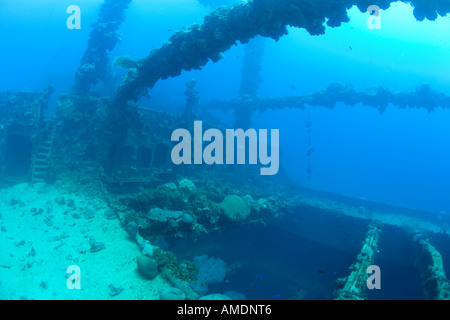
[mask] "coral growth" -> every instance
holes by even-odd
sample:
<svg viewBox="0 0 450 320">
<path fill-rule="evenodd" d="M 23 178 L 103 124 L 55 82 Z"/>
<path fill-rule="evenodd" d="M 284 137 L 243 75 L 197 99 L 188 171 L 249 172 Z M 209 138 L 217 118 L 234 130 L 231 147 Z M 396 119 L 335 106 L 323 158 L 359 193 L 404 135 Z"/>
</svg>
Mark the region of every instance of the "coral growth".
<svg viewBox="0 0 450 320">
<path fill-rule="evenodd" d="M 208 285 L 210 284 L 219 283 L 223 281 L 225 277 L 226 273 L 226 264 L 222 259 L 218 258 L 210 257 L 207 255 L 202 255 L 194 257 L 193 261 L 197 265 L 198 269 L 198 273 L 195 280 L 192 284 L 193 289 L 200 294 L 206 294 L 208 291 Z"/>
<path fill-rule="evenodd" d="M 174 254 L 168 251 L 164 251 L 156 247 L 153 252 L 153 258 L 157 264 L 160 272 L 169 271 L 175 277 L 179 279 L 187 282 L 191 282 L 195 280 L 199 272 L 198 265 L 191 261 L 179 261 Z"/>
<path fill-rule="evenodd" d="M 180 190 L 171 188 L 165 185 L 159 187 L 150 189 L 143 190 L 140 194 L 133 199 L 131 204 L 136 210 L 143 211 L 148 211 L 152 206 L 156 206 L 163 209 L 174 210 L 182 210 L 186 206 L 186 202 L 184 199 L 185 194 Z"/>
<path fill-rule="evenodd" d="M 302 28 L 306 29 L 311 35 L 320 35 L 325 33 L 325 23 L 331 27 L 338 27 L 344 22 L 348 22 L 347 10 L 355 3 L 362 12 L 366 11 L 371 2 L 363 0 L 316 1 L 292 0 L 277 1 L 273 0 L 255 0 L 230 7 L 219 7 L 206 16 L 202 25 L 195 24 L 178 31 L 169 39 L 169 43 L 157 50 L 153 50 L 148 56 L 140 61 L 138 72 L 130 75 L 119 89 L 114 106 L 119 107 L 125 101 L 138 98 L 145 88 L 152 88 L 158 80 L 180 75 L 183 70 L 201 69 L 210 60 L 216 62 L 221 58 L 221 54 L 238 42 L 245 43 L 258 35 L 276 40 L 287 34 L 287 26 Z M 414 15 L 419 20 L 426 18 L 433 20 L 439 15 L 444 15 L 450 11 L 450 5 L 444 0 L 428 1 L 416 0 L 411 2 L 415 6 Z M 387 9 L 393 1 L 389 0 L 383 0 L 376 4 L 382 9 Z"/>
<path fill-rule="evenodd" d="M 228 195 L 220 205 L 223 210 L 224 214 L 227 218 L 233 222 L 237 222 L 241 221 L 245 219 L 250 215 L 251 211 L 250 202 L 248 198 L 242 198 L 238 196 L 234 195 Z"/>
</svg>

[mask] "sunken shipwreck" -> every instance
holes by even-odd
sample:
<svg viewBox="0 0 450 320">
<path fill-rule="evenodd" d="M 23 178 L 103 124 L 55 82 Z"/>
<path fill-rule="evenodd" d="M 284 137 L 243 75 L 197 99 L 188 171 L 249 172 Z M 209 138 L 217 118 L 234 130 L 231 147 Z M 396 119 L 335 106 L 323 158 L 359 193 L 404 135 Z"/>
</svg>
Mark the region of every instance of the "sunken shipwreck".
<svg viewBox="0 0 450 320">
<path fill-rule="evenodd" d="M 293 300 L 450 299 L 450 242 L 449 161 L 450 79 L 448 75 L 450 48 L 450 2 L 446 0 L 335 0 L 226 0 L 146 1 L 139 0 L 51 1 L 37 5 L 21 0 L 0 4 L 0 32 L 2 39 L 0 94 L 0 299 Z"/>
</svg>

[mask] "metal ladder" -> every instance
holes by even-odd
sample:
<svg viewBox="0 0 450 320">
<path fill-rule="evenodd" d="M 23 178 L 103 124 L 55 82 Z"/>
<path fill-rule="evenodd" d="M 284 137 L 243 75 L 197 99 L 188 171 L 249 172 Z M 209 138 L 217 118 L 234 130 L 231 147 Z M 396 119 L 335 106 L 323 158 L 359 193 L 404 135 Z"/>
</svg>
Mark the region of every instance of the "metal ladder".
<svg viewBox="0 0 450 320">
<path fill-rule="evenodd" d="M 49 159 L 52 151 L 54 136 L 54 128 L 50 125 L 48 125 L 41 137 L 37 150 L 33 158 L 31 174 L 31 179 L 32 183 L 45 182 L 48 169 L 49 169 Z"/>
</svg>

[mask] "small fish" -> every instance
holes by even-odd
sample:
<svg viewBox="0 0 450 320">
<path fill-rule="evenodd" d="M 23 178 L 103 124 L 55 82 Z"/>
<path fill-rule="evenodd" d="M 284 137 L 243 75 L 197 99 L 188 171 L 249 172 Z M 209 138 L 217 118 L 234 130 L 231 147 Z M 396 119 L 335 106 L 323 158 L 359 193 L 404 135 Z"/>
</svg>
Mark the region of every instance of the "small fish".
<svg viewBox="0 0 450 320">
<path fill-rule="evenodd" d="M 279 298 L 282 297 L 278 294 L 276 294 L 272 297 L 275 298 Z"/>
<path fill-rule="evenodd" d="M 262 276 L 258 275 L 258 278 L 261 280 L 263 280 Z"/>
<path fill-rule="evenodd" d="M 352 47 L 350 45 L 349 47 L 350 51 L 352 51 Z"/>
<path fill-rule="evenodd" d="M 230 280 L 225 280 L 225 283 L 228 283 L 226 284 L 230 283 Z"/>
<path fill-rule="evenodd" d="M 318 272 L 320 274 L 324 274 L 327 273 L 323 270 L 319 269 Z"/>
<path fill-rule="evenodd" d="M 179 233 L 178 233 L 174 235 L 174 237 L 177 241 L 178 240 L 183 238 L 183 235 Z"/>
<path fill-rule="evenodd" d="M 258 285 L 254 284 L 253 285 L 254 287 L 259 290 L 261 289 Z"/>
</svg>

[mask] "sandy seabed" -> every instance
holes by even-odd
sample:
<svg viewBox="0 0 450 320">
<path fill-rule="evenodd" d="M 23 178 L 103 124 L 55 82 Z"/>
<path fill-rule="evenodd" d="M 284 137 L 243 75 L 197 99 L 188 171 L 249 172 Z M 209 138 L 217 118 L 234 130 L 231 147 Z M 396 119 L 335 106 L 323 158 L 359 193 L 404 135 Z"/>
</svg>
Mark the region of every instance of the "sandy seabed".
<svg viewBox="0 0 450 320">
<path fill-rule="evenodd" d="M 140 255 L 139 247 L 123 229 L 118 219 L 104 216 L 109 207 L 104 200 L 78 192 L 72 193 L 65 188 L 59 188 L 54 185 L 21 183 L 11 187 L 0 189 L 0 300 L 21 299 L 158 299 L 160 288 L 168 286 L 160 276 L 152 280 L 143 279 L 138 273 L 136 267 L 136 257 Z M 68 289 L 67 280 L 73 273 L 67 273 L 67 268 L 72 265 L 80 267 L 80 289 Z M 98 245 L 104 244 L 104 249 L 97 251 L 92 246 L 93 241 Z"/>
</svg>

